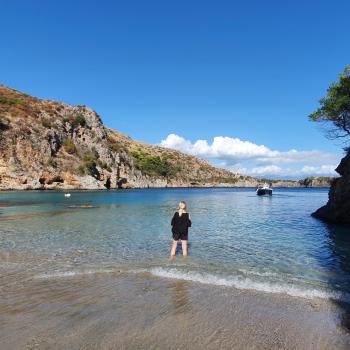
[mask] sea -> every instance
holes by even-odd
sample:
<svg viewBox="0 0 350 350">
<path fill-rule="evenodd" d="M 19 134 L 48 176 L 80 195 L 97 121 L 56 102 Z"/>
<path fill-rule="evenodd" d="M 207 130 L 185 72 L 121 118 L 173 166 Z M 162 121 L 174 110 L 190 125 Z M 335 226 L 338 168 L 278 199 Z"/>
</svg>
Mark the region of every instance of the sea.
<svg viewBox="0 0 350 350">
<path fill-rule="evenodd" d="M 223 286 L 230 290 L 248 290 L 308 299 L 330 299 L 342 302 L 350 302 L 350 235 L 349 228 L 325 223 L 311 216 L 312 212 L 327 202 L 328 189 L 305 188 L 275 188 L 272 196 L 257 196 L 252 188 L 167 188 L 163 189 L 132 189 L 104 191 L 70 191 L 71 197 L 66 197 L 62 191 L 6 191 L 0 193 L 0 277 L 3 285 L 17 284 L 25 280 L 69 280 L 78 276 L 106 275 L 120 273 L 132 275 L 143 274 L 175 281 L 189 281 L 208 286 Z M 172 240 L 170 221 L 181 200 L 186 200 L 192 223 L 189 234 L 189 257 L 182 257 L 180 244 L 175 259 L 168 259 Z"/>
</svg>

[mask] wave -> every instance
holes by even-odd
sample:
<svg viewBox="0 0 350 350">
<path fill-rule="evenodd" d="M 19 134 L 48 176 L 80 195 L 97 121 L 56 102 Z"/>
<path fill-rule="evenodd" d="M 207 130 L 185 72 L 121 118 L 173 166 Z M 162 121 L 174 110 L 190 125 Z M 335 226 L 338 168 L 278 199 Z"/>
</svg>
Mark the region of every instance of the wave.
<svg viewBox="0 0 350 350">
<path fill-rule="evenodd" d="M 37 275 L 33 278 L 40 279 L 45 279 L 68 278 L 78 276 L 98 274 L 127 273 L 136 274 L 147 273 L 157 277 L 167 278 L 195 282 L 203 284 L 230 287 L 242 290 L 249 290 L 267 293 L 284 294 L 294 297 L 309 299 L 321 298 L 322 299 L 333 299 L 350 303 L 350 294 L 337 291 L 326 290 L 314 288 L 309 288 L 291 283 L 277 282 L 273 281 L 265 282 L 254 280 L 245 276 L 232 275 L 224 277 L 207 273 L 202 273 L 191 271 L 184 271 L 177 268 L 171 268 L 155 267 L 148 269 L 135 269 L 131 270 L 109 269 L 90 269 L 71 271 L 59 271 Z M 270 275 L 276 275 L 272 273 Z"/>
<path fill-rule="evenodd" d="M 272 272 L 266 272 L 268 271 L 263 272 L 250 270 L 242 269 L 236 269 L 240 272 L 245 275 L 253 275 L 263 277 L 277 277 L 280 276 L 276 273 Z"/>
<path fill-rule="evenodd" d="M 237 276 L 222 277 L 206 273 L 200 273 L 188 271 L 188 272 L 177 270 L 179 269 L 166 269 L 159 267 L 150 269 L 150 273 L 155 276 L 174 279 L 178 279 L 212 285 L 232 287 L 242 290 L 251 290 L 268 293 L 286 294 L 290 296 L 311 299 L 317 298 L 326 299 L 333 299 L 350 302 L 350 294 L 334 291 L 329 291 L 313 288 L 305 288 L 298 286 L 285 283 L 269 282 L 263 282 L 255 281 L 249 278 L 242 279 Z"/>
</svg>

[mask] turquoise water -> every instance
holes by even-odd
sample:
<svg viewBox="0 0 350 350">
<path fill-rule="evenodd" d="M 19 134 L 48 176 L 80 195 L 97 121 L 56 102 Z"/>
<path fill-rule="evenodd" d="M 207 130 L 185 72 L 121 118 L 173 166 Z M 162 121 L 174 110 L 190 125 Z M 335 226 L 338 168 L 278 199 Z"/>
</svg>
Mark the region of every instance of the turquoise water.
<svg viewBox="0 0 350 350">
<path fill-rule="evenodd" d="M 347 228 L 328 225 L 310 216 L 312 212 L 327 201 L 328 189 L 275 189 L 273 197 L 257 197 L 253 189 L 149 189 L 90 192 L 71 192 L 71 198 L 65 198 L 62 192 L 1 192 L 0 198 L 0 273 L 3 278 L 14 275 L 14 271 L 22 271 L 32 278 L 71 278 L 78 274 L 111 273 L 118 271 L 133 273 L 148 273 L 157 276 L 175 279 L 192 280 L 197 282 L 243 289 L 251 289 L 269 293 L 281 293 L 308 298 L 331 298 L 348 300 L 350 291 L 350 236 Z M 180 200 L 187 200 L 193 223 L 189 236 L 189 257 L 181 258 L 181 248 L 178 255 L 172 262 L 168 258 L 171 242 L 170 220 Z"/>
</svg>

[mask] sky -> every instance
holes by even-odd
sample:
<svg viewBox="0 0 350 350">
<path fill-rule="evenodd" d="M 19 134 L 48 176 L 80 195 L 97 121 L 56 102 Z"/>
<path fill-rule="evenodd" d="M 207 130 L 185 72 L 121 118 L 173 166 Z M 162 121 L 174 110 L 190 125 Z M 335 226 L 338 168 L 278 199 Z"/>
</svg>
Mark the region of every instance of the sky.
<svg viewBox="0 0 350 350">
<path fill-rule="evenodd" d="M 181 150 L 208 160 L 214 164 L 249 175 L 274 178 L 303 178 L 308 176 L 335 175 L 334 169 L 342 157 L 344 143 L 327 139 L 320 125 L 308 120 L 308 115 L 318 108 L 320 98 L 325 96 L 328 87 L 350 62 L 349 25 L 350 1 L 297 0 L 232 1 L 181 1 L 131 1 L 0 0 L 0 83 L 38 97 L 56 100 L 71 104 L 87 105 L 97 111 L 106 125 L 139 140 Z"/>
</svg>

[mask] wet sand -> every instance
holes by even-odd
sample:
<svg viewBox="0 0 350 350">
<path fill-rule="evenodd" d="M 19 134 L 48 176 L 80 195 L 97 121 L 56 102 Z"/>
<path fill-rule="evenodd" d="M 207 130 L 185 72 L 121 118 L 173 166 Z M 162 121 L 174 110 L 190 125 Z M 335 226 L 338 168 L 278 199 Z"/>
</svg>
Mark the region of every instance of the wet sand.
<svg viewBox="0 0 350 350">
<path fill-rule="evenodd" d="M 0 337 L 2 350 L 31 349 L 237 349 L 241 350 L 282 349 L 350 349 L 350 336 L 346 328 L 341 326 L 343 307 L 327 300 L 294 298 L 282 295 L 238 290 L 234 288 L 205 285 L 193 282 L 153 277 L 147 274 L 102 273 L 93 275 L 40 279 L 29 278 L 17 279 L 17 283 L 2 284 L 0 290 Z"/>
</svg>

